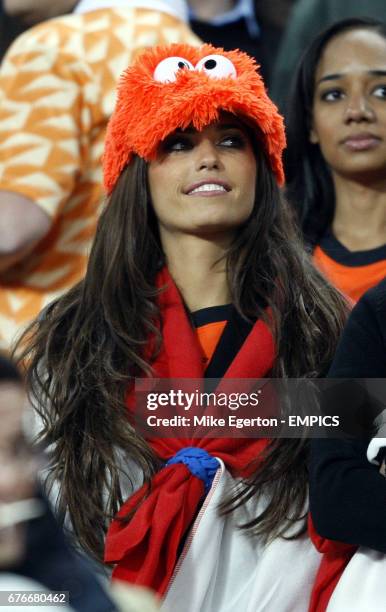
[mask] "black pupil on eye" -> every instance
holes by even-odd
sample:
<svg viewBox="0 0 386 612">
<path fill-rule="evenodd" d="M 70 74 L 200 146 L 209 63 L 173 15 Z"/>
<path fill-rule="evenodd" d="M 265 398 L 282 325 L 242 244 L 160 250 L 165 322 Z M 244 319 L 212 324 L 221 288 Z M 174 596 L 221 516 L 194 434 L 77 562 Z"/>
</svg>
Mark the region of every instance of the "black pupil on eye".
<svg viewBox="0 0 386 612">
<path fill-rule="evenodd" d="M 186 63 L 182 61 L 179 61 L 178 64 L 178 68 L 183 69 L 188 67 Z"/>
<path fill-rule="evenodd" d="M 205 63 L 204 65 L 206 69 L 211 70 L 215 68 L 217 64 L 217 62 L 213 59 L 208 59 Z"/>
</svg>

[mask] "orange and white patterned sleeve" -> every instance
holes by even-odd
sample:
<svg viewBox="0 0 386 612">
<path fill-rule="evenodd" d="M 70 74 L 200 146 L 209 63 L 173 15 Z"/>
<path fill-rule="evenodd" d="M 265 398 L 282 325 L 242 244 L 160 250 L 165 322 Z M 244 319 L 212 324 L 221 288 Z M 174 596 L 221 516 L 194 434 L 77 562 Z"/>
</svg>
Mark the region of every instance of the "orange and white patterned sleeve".
<svg viewBox="0 0 386 612">
<path fill-rule="evenodd" d="M 88 143 L 89 111 L 85 102 L 88 89 L 92 96 L 92 78 L 89 67 L 71 48 L 71 39 L 63 24 L 52 26 L 48 22 L 30 30 L 18 38 L 8 51 L 0 68 L 0 189 L 16 192 L 31 199 L 53 218 L 60 212 L 62 205 L 69 199 L 82 167 L 82 163 Z"/>
</svg>

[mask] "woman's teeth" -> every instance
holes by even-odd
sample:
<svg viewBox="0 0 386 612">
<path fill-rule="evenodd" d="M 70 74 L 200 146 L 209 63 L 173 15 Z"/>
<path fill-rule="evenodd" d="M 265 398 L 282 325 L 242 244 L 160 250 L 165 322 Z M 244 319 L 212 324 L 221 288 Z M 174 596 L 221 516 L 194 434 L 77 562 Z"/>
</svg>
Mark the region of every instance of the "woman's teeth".
<svg viewBox="0 0 386 612">
<path fill-rule="evenodd" d="M 189 196 L 190 195 L 195 193 L 204 192 L 223 191 L 226 192 L 226 188 L 221 185 L 208 183 L 209 184 L 202 185 L 196 188 L 189 192 Z"/>
</svg>

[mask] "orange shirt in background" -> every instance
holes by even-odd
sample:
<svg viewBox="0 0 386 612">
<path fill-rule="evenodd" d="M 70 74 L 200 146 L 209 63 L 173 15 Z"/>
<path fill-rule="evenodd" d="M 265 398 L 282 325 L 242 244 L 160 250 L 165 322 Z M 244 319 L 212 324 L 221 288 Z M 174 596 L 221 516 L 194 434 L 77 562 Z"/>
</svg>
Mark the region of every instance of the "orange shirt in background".
<svg viewBox="0 0 386 612">
<path fill-rule="evenodd" d="M 17 335 L 30 320 L 36 317 L 41 309 L 84 277 L 87 260 L 103 198 L 101 160 L 107 123 L 114 107 L 116 86 L 120 75 L 140 52 L 149 46 L 181 42 L 197 45 L 201 42 L 191 31 L 187 24 L 168 14 L 157 10 L 124 7 L 99 9 L 79 14 L 71 14 L 44 22 L 22 34 L 10 47 L 0 68 L 0 189 L 14 192 L 28 198 L 45 211 L 51 220 L 51 229 L 30 255 L 0 277 L 0 349 L 8 350 Z"/>
<path fill-rule="evenodd" d="M 314 262 L 317 267 L 331 283 L 350 299 L 355 302 L 369 289 L 373 287 L 383 280 L 386 276 L 386 245 L 373 249 L 365 251 L 350 251 L 345 247 L 332 235 L 328 233 L 315 249 L 313 255 Z"/>
</svg>

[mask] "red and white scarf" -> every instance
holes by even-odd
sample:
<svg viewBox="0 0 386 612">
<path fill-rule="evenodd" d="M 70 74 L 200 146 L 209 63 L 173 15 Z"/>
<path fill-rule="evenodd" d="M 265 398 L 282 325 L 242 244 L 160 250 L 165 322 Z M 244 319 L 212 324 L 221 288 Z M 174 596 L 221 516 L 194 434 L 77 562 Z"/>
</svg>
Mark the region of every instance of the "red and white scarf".
<svg viewBox="0 0 386 612">
<path fill-rule="evenodd" d="M 125 502 L 119 512 L 118 517 L 127 515 L 138 506 L 132 519 L 127 523 L 117 520 L 112 523 L 106 536 L 105 561 L 116 564 L 113 574 L 114 578 L 149 587 L 162 596 L 166 591 L 177 561 L 181 543 L 196 515 L 204 494 L 204 483 L 183 464 L 179 463 L 164 467 L 152 478 L 150 494 L 145 486 L 140 489 Z M 204 377 L 203 357 L 196 334 L 189 321 L 180 295 L 168 271 L 165 267 L 157 277 L 157 286 L 166 289 L 159 295 L 159 304 L 161 309 L 163 346 L 153 365 L 154 378 L 192 378 L 199 379 Z M 266 439 L 207 438 L 198 439 L 155 438 L 146 440 L 160 459 L 167 461 L 184 447 L 197 446 L 222 460 L 233 475 L 245 476 L 249 465 L 260 456 L 269 443 Z M 257 320 L 223 378 L 243 378 L 258 379 L 267 376 L 272 369 L 275 357 L 275 347 L 271 331 L 262 320 Z M 310 520 L 310 534 L 319 551 L 328 553 L 323 558 L 312 596 L 310 612 L 323 612 L 326 608 L 330 594 L 353 552 L 353 547 L 343 547 L 319 538 L 313 529 Z M 133 406 L 133 395 L 129 394 L 128 406 Z"/>
</svg>

